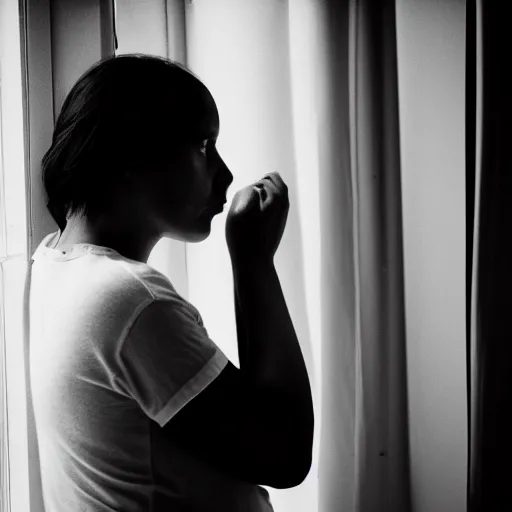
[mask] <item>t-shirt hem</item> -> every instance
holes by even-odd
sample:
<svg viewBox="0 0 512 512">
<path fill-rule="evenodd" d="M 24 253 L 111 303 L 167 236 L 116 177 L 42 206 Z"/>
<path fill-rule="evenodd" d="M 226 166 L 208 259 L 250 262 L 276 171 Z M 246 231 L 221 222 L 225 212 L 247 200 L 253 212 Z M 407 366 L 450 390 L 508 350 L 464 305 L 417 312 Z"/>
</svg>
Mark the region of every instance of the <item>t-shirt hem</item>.
<svg viewBox="0 0 512 512">
<path fill-rule="evenodd" d="M 172 397 L 153 419 L 162 427 L 189 402 L 209 385 L 221 372 L 226 366 L 229 361 L 225 354 L 218 348 L 215 353 L 195 376 L 191 379 L 176 393 Z"/>
</svg>

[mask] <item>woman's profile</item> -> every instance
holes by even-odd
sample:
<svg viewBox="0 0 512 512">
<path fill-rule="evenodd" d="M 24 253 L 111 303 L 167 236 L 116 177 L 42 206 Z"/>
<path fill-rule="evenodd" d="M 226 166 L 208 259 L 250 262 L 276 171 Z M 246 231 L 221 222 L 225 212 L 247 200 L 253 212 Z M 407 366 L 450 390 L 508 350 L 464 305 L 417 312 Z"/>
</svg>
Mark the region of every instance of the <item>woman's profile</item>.
<svg viewBox="0 0 512 512">
<path fill-rule="evenodd" d="M 276 172 L 235 193 L 226 221 L 225 235 L 232 263 L 240 368 L 234 366 L 209 336 L 198 310 L 175 290 L 169 279 L 146 263 L 153 247 L 163 236 L 195 244 L 209 237 L 213 217 L 222 211 L 233 176 L 215 147 L 220 127 L 216 103 L 204 83 L 187 68 L 164 58 L 136 54 L 118 56 L 100 61 L 82 75 L 67 96 L 56 123 L 52 143 L 42 161 L 42 177 L 47 197 L 47 206 L 59 230 L 46 236 L 33 255 L 30 295 L 30 377 L 40 461 L 45 512 L 84 511 L 162 512 L 179 511 L 268 512 L 273 510 L 266 487 L 287 488 L 300 484 L 310 471 L 314 420 L 309 379 L 273 261 L 284 230 L 289 206 L 287 186 Z"/>
</svg>

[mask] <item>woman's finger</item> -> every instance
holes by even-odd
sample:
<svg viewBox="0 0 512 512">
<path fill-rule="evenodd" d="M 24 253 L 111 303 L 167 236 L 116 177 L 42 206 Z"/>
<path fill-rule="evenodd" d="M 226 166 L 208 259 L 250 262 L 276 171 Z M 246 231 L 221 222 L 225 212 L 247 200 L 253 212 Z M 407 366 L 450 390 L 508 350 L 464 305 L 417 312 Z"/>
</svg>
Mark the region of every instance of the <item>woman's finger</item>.
<svg viewBox="0 0 512 512">
<path fill-rule="evenodd" d="M 265 175 L 262 179 L 269 181 L 275 186 L 278 194 L 286 195 L 288 192 L 288 188 L 286 184 L 278 172 L 272 172 Z"/>
<path fill-rule="evenodd" d="M 271 179 L 267 179 L 263 178 L 259 183 L 260 186 L 265 196 L 264 202 L 270 203 L 273 202 L 274 198 L 280 195 L 279 189 Z"/>
</svg>

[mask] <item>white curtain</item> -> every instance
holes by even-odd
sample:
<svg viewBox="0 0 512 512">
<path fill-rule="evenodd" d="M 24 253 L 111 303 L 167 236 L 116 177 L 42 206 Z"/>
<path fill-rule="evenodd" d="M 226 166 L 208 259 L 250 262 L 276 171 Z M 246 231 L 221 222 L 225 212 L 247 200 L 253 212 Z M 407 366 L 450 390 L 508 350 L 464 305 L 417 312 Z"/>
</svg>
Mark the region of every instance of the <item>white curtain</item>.
<svg viewBox="0 0 512 512">
<path fill-rule="evenodd" d="M 215 98 L 220 114 L 219 150 L 234 175 L 229 201 L 235 191 L 273 170 L 279 171 L 289 186 L 291 207 L 287 227 L 275 261 L 306 362 L 313 387 L 316 419 L 314 459 L 310 474 L 301 486 L 288 490 L 270 490 L 276 512 L 301 511 L 346 512 L 411 511 L 408 472 L 400 191 L 395 23 L 393 2 L 348 1 L 328 2 L 311 1 L 239 0 L 198 1 L 126 0 L 117 3 L 118 53 L 143 52 L 167 56 L 185 63 L 205 82 Z M 209 333 L 236 365 L 238 361 L 230 263 L 224 240 L 224 215 L 213 220 L 211 236 L 201 244 L 183 244 L 166 240 L 157 246 L 149 261 L 170 276 L 179 291 L 200 309 Z"/>
</svg>

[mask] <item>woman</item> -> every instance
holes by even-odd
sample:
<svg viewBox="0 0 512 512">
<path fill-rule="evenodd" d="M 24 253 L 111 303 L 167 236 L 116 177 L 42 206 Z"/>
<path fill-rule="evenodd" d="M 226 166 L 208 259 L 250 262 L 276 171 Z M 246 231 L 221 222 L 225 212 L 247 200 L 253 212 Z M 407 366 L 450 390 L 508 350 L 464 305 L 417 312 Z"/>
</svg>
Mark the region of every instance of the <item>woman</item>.
<svg viewBox="0 0 512 512">
<path fill-rule="evenodd" d="M 310 469 L 313 428 L 313 413 L 308 376 L 272 259 L 283 234 L 289 205 L 286 185 L 276 172 L 236 193 L 226 223 L 226 236 L 233 269 L 240 367 L 236 368 L 209 337 L 197 309 L 177 293 L 167 278 L 146 263 L 157 240 L 164 236 L 187 242 L 199 242 L 208 237 L 213 216 L 220 212 L 233 177 L 214 146 L 219 132 L 218 110 L 208 90 L 189 70 L 169 60 L 141 55 L 124 55 L 99 62 L 83 75 L 67 96 L 56 124 L 52 145 L 41 162 L 48 207 L 60 230 L 45 237 L 34 254 L 30 298 L 30 373 L 46 512 L 71 511 L 167 511 L 272 511 L 268 493 L 261 485 L 283 488 L 299 485 Z"/>
</svg>

